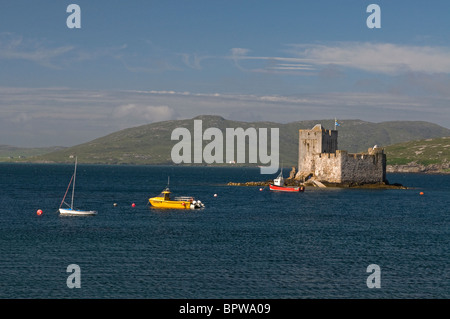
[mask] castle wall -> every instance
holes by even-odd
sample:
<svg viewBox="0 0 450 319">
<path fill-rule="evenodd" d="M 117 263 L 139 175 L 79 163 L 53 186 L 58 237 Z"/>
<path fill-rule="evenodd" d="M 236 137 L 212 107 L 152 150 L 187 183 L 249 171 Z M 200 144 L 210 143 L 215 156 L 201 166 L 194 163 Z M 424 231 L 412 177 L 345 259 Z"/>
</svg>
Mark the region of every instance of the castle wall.
<svg viewBox="0 0 450 319">
<path fill-rule="evenodd" d="M 322 148 L 321 153 L 335 153 L 337 150 L 337 143 L 338 131 L 334 130 L 325 130 L 322 135 Z"/>
<path fill-rule="evenodd" d="M 311 156 L 310 158 L 314 163 L 314 169 L 311 171 L 316 179 L 322 182 L 337 183 L 379 183 L 385 181 L 385 168 L 386 156 L 382 151 L 372 154 L 367 153 L 355 154 L 349 154 L 345 151 L 339 150 L 334 153 L 324 153 Z"/>
<path fill-rule="evenodd" d="M 295 178 L 304 179 L 312 174 L 316 180 L 323 182 L 336 183 L 378 183 L 386 181 L 386 156 L 381 148 L 374 149 L 370 148 L 367 153 L 350 154 L 346 151 L 341 150 L 337 150 L 337 131 L 323 129 L 321 125 L 317 125 L 311 130 L 299 130 L 299 153 L 298 172 Z"/>
<path fill-rule="evenodd" d="M 313 170 L 313 162 L 311 159 L 312 154 L 322 153 L 322 132 L 317 131 L 313 131 L 299 130 L 299 171 L 309 171 Z"/>
<path fill-rule="evenodd" d="M 309 173 L 314 171 L 315 161 L 314 156 L 318 154 L 327 153 L 335 153 L 337 149 L 337 131 L 326 130 L 322 128 L 321 124 L 317 124 L 312 130 L 299 130 L 299 160 L 298 164 L 299 172 Z"/>
<path fill-rule="evenodd" d="M 385 181 L 386 156 L 381 148 L 379 151 L 374 152 L 370 150 L 368 153 L 354 154 L 342 154 L 341 161 L 341 183 L 380 183 Z"/>
<path fill-rule="evenodd" d="M 342 158 L 341 160 L 340 150 L 336 153 L 325 153 L 317 154 L 311 158 L 315 164 L 313 172 L 316 179 L 320 181 L 324 181 L 334 183 L 341 183 L 341 164 Z"/>
</svg>

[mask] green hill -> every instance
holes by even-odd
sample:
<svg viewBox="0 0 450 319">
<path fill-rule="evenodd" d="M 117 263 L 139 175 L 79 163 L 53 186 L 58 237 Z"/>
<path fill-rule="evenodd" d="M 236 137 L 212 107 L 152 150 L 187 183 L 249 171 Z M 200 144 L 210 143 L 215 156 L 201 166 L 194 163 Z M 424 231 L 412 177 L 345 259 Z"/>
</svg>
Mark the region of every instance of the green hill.
<svg viewBox="0 0 450 319">
<path fill-rule="evenodd" d="M 77 155 L 79 162 L 86 163 L 113 164 L 173 164 L 171 157 L 171 149 L 179 141 L 171 141 L 171 135 L 173 130 L 179 127 L 185 127 L 193 134 L 193 119 L 159 122 L 123 130 L 105 136 L 86 143 L 43 155 L 35 156 L 26 161 L 39 162 L 72 162 L 71 155 Z M 382 147 L 387 145 L 421 139 L 450 136 L 450 130 L 432 123 L 403 121 L 393 122 L 372 123 L 359 120 L 341 120 L 339 129 L 338 148 L 352 152 L 366 151 L 375 145 Z M 203 131 L 211 127 L 220 128 L 224 133 L 226 128 L 279 128 L 280 136 L 280 162 L 285 167 L 297 165 L 298 147 L 298 129 L 311 129 L 316 124 L 320 124 L 328 129 L 334 129 L 334 120 L 301 121 L 284 124 L 269 122 L 245 122 L 228 120 L 218 116 L 202 115 L 194 119 L 202 119 Z M 203 146 L 207 145 L 211 141 L 204 141 Z"/>
<path fill-rule="evenodd" d="M 401 171 L 406 172 L 410 171 L 421 172 L 450 172 L 450 137 L 442 137 L 439 138 L 419 140 L 402 143 L 391 145 L 385 148 L 387 156 L 388 171 Z"/>
<path fill-rule="evenodd" d="M 64 149 L 64 147 L 55 146 L 55 147 L 28 148 L 11 146 L 9 145 L 0 145 L 0 161 L 14 161 L 19 159 L 23 159 L 34 156 L 45 154 L 52 152 L 58 151 Z"/>
</svg>

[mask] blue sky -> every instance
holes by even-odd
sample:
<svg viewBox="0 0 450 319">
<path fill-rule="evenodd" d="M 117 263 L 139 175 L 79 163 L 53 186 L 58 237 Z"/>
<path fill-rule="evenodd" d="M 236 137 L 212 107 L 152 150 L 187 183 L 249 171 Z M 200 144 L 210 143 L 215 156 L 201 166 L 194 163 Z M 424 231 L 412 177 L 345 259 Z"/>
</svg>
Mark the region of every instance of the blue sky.
<svg viewBox="0 0 450 319">
<path fill-rule="evenodd" d="M 24 146 L 76 145 L 121 129 L 163 120 L 190 118 L 202 114 L 216 114 L 234 120 L 286 122 L 316 119 L 359 119 L 375 122 L 398 120 L 424 120 L 450 128 L 450 25 L 448 1 L 264 1 L 135 1 L 16 1 L 0 2 L 0 144 Z M 81 29 L 69 29 L 66 24 L 68 4 L 77 3 L 81 9 Z M 381 29 L 368 29 L 366 8 L 373 2 L 381 7 Z"/>
</svg>

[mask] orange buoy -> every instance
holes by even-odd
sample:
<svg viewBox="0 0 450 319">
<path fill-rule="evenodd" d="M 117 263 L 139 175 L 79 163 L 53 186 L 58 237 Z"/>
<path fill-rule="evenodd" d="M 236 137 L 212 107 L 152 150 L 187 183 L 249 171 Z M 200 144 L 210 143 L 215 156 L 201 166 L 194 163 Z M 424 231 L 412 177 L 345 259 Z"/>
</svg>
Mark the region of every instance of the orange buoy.
<svg viewBox="0 0 450 319">
<path fill-rule="evenodd" d="M 38 217 L 39 216 L 43 214 L 43 211 L 40 209 L 38 209 L 36 213 L 37 213 Z"/>
<path fill-rule="evenodd" d="M 424 193 L 422 192 L 418 193 L 421 195 L 424 195 Z"/>
</svg>

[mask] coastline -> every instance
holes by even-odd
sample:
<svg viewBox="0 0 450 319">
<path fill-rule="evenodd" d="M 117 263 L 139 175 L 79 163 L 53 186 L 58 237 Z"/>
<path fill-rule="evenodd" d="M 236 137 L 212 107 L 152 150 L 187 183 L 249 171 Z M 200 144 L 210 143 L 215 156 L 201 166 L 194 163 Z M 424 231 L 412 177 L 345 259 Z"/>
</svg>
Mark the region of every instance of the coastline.
<svg viewBox="0 0 450 319">
<path fill-rule="evenodd" d="M 370 183 L 366 184 L 362 183 L 335 183 L 321 182 L 327 188 L 353 188 L 376 189 L 407 189 L 409 188 L 399 183 L 389 184 L 388 182 L 384 183 Z M 249 186 L 247 187 L 256 186 L 269 186 L 274 181 L 270 180 L 268 181 L 259 181 L 237 182 L 230 182 L 226 184 L 229 186 Z M 309 181 L 302 183 L 296 180 L 289 179 L 285 179 L 286 185 L 289 186 L 301 186 L 319 188 L 313 181 Z"/>
<path fill-rule="evenodd" d="M 442 164 L 436 164 L 424 165 L 415 163 L 411 163 L 403 165 L 386 165 L 386 173 L 410 173 L 433 174 L 450 174 L 450 163 L 446 163 Z M 125 163 L 113 162 L 115 163 L 99 162 L 82 162 L 82 164 L 91 165 L 126 165 L 139 166 L 143 165 L 148 166 L 175 166 L 198 167 L 202 166 L 205 167 L 224 167 L 247 168 L 256 168 L 257 166 L 236 165 L 222 164 L 215 165 L 207 164 L 196 164 L 174 165 L 170 163 L 137 163 L 131 162 Z M 39 160 L 35 161 L 23 160 L 0 160 L 0 164 L 70 164 L 70 161 L 55 161 Z M 267 185 L 265 184 L 249 185 L 247 186 L 254 186 Z M 250 183 L 268 183 L 266 182 L 247 182 Z"/>
<path fill-rule="evenodd" d="M 424 165 L 413 162 L 403 165 L 386 165 L 386 173 L 415 173 L 436 174 L 450 174 L 450 163 L 446 162 L 442 164 L 436 164 Z"/>
</svg>

